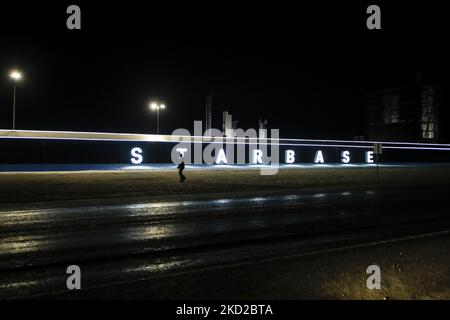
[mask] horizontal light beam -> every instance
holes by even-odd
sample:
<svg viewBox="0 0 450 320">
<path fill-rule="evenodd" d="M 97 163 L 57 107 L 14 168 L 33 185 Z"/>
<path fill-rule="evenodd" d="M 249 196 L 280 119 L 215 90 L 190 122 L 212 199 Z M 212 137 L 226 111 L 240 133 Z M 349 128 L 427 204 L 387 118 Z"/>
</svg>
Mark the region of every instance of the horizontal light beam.
<svg viewBox="0 0 450 320">
<path fill-rule="evenodd" d="M 233 138 L 221 137 L 193 136 L 171 135 L 142 134 L 124 133 L 88 132 L 66 131 L 20 130 L 0 130 L 0 139 L 30 139 L 53 140 L 74 140 L 85 141 L 148 142 L 201 143 L 221 143 L 225 144 L 230 143 L 242 145 L 247 144 L 270 145 L 272 141 L 278 140 L 270 138 L 263 140 L 255 140 L 258 138 L 238 137 Z M 373 142 L 367 141 L 331 140 L 295 139 L 280 139 L 272 145 L 278 146 L 326 147 L 353 148 L 373 149 Z M 428 150 L 446 151 L 450 151 L 450 144 L 436 144 L 397 142 L 377 142 L 385 145 L 384 149 Z"/>
</svg>

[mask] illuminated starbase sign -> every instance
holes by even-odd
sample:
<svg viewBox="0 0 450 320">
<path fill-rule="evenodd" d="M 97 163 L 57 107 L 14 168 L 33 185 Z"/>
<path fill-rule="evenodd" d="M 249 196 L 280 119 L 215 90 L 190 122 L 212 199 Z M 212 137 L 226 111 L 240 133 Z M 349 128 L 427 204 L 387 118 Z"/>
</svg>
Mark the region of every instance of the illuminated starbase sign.
<svg viewBox="0 0 450 320">
<path fill-rule="evenodd" d="M 382 150 L 417 150 L 450 151 L 450 144 L 403 142 L 359 141 L 339 140 L 324 140 L 279 138 L 278 130 L 274 129 L 269 131 L 249 129 L 245 131 L 241 129 L 235 130 L 232 137 L 224 136 L 222 130 L 212 129 L 202 132 L 202 121 L 194 121 L 194 134 L 185 129 L 177 129 L 170 135 L 122 133 L 23 130 L 0 130 L 0 139 L 41 140 L 102 141 L 136 143 L 149 143 L 149 148 L 136 145 L 129 149 L 127 157 L 132 165 L 140 165 L 147 162 L 145 158 L 154 151 L 154 143 L 161 144 L 173 145 L 170 157 L 172 163 L 177 164 L 182 160 L 187 164 L 250 164 L 262 164 L 261 174 L 276 174 L 279 164 L 310 163 L 314 164 L 337 163 L 347 164 L 352 163 L 362 163 L 373 164 L 377 158 L 374 146 L 382 144 Z"/>
<path fill-rule="evenodd" d="M 144 160 L 142 147 L 133 147 L 130 152 L 131 156 L 130 160 L 131 164 L 137 165 L 142 164 Z M 233 164 L 234 162 L 229 162 L 224 149 L 218 149 L 218 153 L 214 158 L 214 164 Z M 265 164 L 263 159 L 264 155 L 263 150 L 255 149 L 252 154 L 251 160 L 249 164 Z M 296 164 L 296 154 L 294 150 L 286 150 L 284 154 L 284 164 Z M 326 161 L 322 150 L 317 150 L 313 159 L 312 158 L 312 163 L 317 164 L 325 164 Z M 173 148 L 179 155 L 179 162 L 181 159 L 187 163 L 191 163 L 192 160 L 185 158 L 189 148 Z M 347 150 L 341 151 L 340 163 L 347 164 L 351 162 L 351 152 Z M 365 163 L 370 164 L 374 164 L 374 151 L 365 151 Z M 283 161 L 279 161 L 281 164 Z"/>
</svg>

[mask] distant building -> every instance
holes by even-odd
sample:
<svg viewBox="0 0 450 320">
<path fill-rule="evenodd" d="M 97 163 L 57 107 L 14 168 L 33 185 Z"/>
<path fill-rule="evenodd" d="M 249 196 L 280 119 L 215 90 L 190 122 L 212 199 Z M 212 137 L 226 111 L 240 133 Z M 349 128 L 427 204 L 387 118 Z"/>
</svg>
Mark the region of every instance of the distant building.
<svg viewBox="0 0 450 320">
<path fill-rule="evenodd" d="M 438 87 L 429 85 L 416 85 L 409 87 L 388 89 L 373 91 L 366 94 L 365 100 L 365 104 L 367 120 L 367 139 L 372 140 L 395 141 L 410 141 L 433 142 L 439 140 L 439 108 L 441 100 L 441 95 Z"/>
<path fill-rule="evenodd" d="M 208 93 L 206 96 L 206 101 L 205 120 L 205 131 L 213 129 L 212 128 L 212 93 Z"/>
<path fill-rule="evenodd" d="M 267 125 L 268 121 L 267 120 L 263 118 L 259 118 L 258 123 L 258 134 L 261 139 L 265 139 L 267 138 L 266 135 Z"/>
<path fill-rule="evenodd" d="M 222 129 L 223 127 L 223 132 L 224 136 L 228 137 L 232 137 L 234 136 L 233 123 L 232 116 L 227 110 L 223 111 L 223 124 Z"/>
</svg>

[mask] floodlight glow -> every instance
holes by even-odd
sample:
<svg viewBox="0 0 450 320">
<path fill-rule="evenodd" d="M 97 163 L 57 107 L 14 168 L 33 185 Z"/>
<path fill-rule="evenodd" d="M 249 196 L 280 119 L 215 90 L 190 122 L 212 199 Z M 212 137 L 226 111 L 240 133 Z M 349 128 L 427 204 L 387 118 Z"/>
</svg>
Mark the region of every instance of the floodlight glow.
<svg viewBox="0 0 450 320">
<path fill-rule="evenodd" d="M 21 79 L 22 78 L 22 74 L 19 71 L 15 70 L 11 72 L 9 76 L 15 81 L 17 81 Z"/>
<path fill-rule="evenodd" d="M 153 102 L 153 103 L 150 104 L 151 111 L 152 110 L 157 110 L 158 108 L 158 104 Z"/>
<path fill-rule="evenodd" d="M 165 109 L 165 105 L 163 104 L 161 104 L 160 107 L 160 109 Z"/>
</svg>

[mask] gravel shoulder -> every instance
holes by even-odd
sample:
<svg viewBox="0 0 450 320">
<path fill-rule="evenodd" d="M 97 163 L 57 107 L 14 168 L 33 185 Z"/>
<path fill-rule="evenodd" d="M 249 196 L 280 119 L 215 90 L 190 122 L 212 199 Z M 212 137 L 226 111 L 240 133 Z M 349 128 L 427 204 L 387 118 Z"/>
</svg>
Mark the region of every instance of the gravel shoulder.
<svg viewBox="0 0 450 320">
<path fill-rule="evenodd" d="M 58 298 L 80 298 L 113 299 L 119 296 L 131 299 L 249 299 L 295 299 L 372 300 L 411 299 L 415 300 L 438 299 L 450 299 L 450 235 L 443 235 L 368 245 L 323 252 L 319 252 L 275 260 L 194 272 L 172 276 L 160 281 L 143 281 L 125 285 L 85 291 L 81 295 L 69 294 Z M 371 290 L 366 287 L 367 267 L 375 264 L 381 268 L 381 290 Z"/>
<path fill-rule="evenodd" d="M 413 185 L 448 183 L 450 179 L 450 167 L 406 168 L 382 168 L 379 183 L 376 182 L 375 168 L 287 169 L 281 169 L 278 174 L 271 176 L 261 176 L 259 170 L 200 170 L 186 171 L 187 181 L 179 184 L 177 172 L 149 170 L 104 171 L 57 172 L 47 173 L 43 172 L 27 173 L 0 173 L 0 206 L 15 205 L 19 203 L 45 202 L 99 199 L 106 199 L 110 201 L 120 201 L 120 199 L 147 201 L 170 199 L 222 197 L 234 197 L 246 194 L 283 193 L 326 187 L 333 187 L 356 188 L 362 186 L 389 186 L 398 185 L 406 188 Z"/>
</svg>

